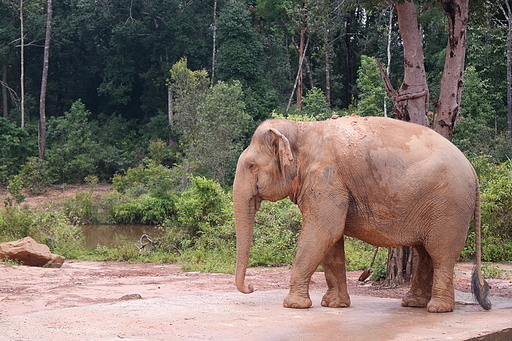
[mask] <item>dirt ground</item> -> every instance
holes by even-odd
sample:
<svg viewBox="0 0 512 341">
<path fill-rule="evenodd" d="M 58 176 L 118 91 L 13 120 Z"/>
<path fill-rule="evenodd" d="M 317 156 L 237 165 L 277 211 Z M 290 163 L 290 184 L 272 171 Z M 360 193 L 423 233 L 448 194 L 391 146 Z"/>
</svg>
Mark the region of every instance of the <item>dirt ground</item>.
<svg viewBox="0 0 512 341">
<path fill-rule="evenodd" d="M 105 262 L 92 262 L 67 260 L 61 269 L 54 269 L 0 264 L 0 316 L 16 315 L 38 311 L 111 302 L 127 299 L 167 297 L 186 294 L 236 292 L 233 275 L 212 273 L 182 272 L 178 264 L 156 264 Z M 248 270 L 247 281 L 253 284 L 256 290 L 288 289 L 290 274 L 290 267 L 252 268 Z M 349 291 L 350 295 L 370 296 L 388 298 L 401 298 L 406 291 L 406 287 L 391 289 L 383 289 L 371 282 L 363 284 L 357 281 L 362 271 L 348 273 Z M 32 207 L 40 207 L 51 201 L 57 202 L 64 197 L 72 195 L 78 190 L 87 190 L 86 186 L 69 186 L 64 189 L 54 188 L 43 196 L 30 195 L 24 202 Z M 491 295 L 512 298 L 512 264 L 495 264 L 503 270 L 502 278 L 487 280 L 491 286 Z M 464 292 L 470 292 L 470 276 L 474 264 L 460 263 L 456 265 L 455 278 L 455 289 Z M 322 273 L 315 273 L 312 279 L 311 289 L 326 290 L 325 280 Z M 98 185 L 93 191 L 105 193 L 110 190 L 110 185 Z M 5 189 L 0 189 L 0 199 L 5 197 Z"/>
<path fill-rule="evenodd" d="M 0 316 L 18 315 L 38 311 L 105 303 L 128 299 L 164 298 L 188 294 L 236 292 L 233 275 L 227 274 L 191 272 L 182 272 L 177 264 L 156 264 L 78 261 L 69 260 L 59 269 L 42 268 L 4 264 L 0 265 Z M 277 268 L 252 268 L 248 270 L 247 279 L 258 290 L 264 291 L 288 288 L 290 270 L 287 266 Z M 371 283 L 362 284 L 357 280 L 361 272 L 348 272 L 349 292 L 352 295 L 382 297 L 387 298 L 399 298 L 407 291 L 406 287 L 394 289 L 382 289 Z M 469 279 L 473 264 L 459 263 L 456 268 L 455 279 L 455 289 L 469 293 Z M 490 279 L 491 295 L 512 298 L 512 279 Z M 314 273 L 311 286 L 311 290 L 326 290 L 323 273 Z M 510 270 L 509 265 L 501 265 Z"/>
</svg>

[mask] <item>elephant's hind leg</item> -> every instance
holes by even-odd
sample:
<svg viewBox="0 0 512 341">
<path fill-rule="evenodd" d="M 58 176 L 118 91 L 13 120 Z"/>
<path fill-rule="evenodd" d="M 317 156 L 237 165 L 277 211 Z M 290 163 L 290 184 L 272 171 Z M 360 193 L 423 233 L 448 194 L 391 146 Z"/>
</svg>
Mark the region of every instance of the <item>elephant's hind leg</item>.
<svg viewBox="0 0 512 341">
<path fill-rule="evenodd" d="M 331 249 L 325 257 L 322 263 L 328 288 L 327 292 L 322 299 L 322 306 L 329 307 L 350 307 L 350 298 L 347 291 L 344 244 L 344 237 L 342 237 Z"/>
<path fill-rule="evenodd" d="M 422 245 L 419 245 L 414 247 L 418 255 L 418 263 L 412 278 L 411 288 L 407 294 L 402 298 L 402 306 L 413 307 L 426 307 L 431 298 L 432 293 L 433 273 L 433 266 L 432 259 L 425 249 Z"/>
</svg>

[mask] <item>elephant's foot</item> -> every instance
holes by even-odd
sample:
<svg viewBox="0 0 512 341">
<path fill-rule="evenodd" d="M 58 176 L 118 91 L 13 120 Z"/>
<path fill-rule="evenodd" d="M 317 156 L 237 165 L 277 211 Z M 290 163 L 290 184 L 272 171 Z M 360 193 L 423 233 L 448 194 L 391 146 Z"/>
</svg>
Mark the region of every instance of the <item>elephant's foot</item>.
<svg viewBox="0 0 512 341">
<path fill-rule="evenodd" d="M 321 305 L 325 307 L 338 308 L 349 307 L 351 302 L 350 303 L 350 298 L 348 294 L 343 294 L 333 291 L 328 291 L 323 297 Z"/>
<path fill-rule="evenodd" d="M 402 306 L 407 307 L 426 307 L 430 300 L 430 295 L 418 295 L 411 292 L 409 292 L 403 297 L 402 302 Z"/>
<path fill-rule="evenodd" d="M 453 297 L 452 299 L 448 299 L 432 298 L 428 304 L 427 303 L 427 308 L 428 312 L 435 313 L 440 313 L 451 312 L 453 311 L 455 307 L 455 303 Z"/>
<path fill-rule="evenodd" d="M 283 303 L 284 308 L 290 308 L 303 309 L 311 307 L 312 303 L 311 299 L 307 296 L 302 296 L 298 295 L 288 294 Z"/>
</svg>

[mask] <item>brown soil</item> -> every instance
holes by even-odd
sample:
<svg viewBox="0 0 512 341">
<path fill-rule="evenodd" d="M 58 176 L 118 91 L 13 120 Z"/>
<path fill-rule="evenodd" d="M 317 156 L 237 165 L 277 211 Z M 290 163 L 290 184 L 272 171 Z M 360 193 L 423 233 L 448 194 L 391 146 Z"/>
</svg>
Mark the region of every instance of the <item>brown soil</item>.
<svg viewBox="0 0 512 341">
<path fill-rule="evenodd" d="M 177 264 L 156 264 L 78 261 L 65 261 L 63 268 L 57 269 L 22 266 L 0 265 L 0 316 L 16 315 L 38 311 L 119 301 L 123 299 L 169 297 L 186 294 L 236 292 L 233 275 L 212 273 L 182 272 Z M 247 281 L 253 284 L 256 290 L 267 290 L 288 289 L 290 270 L 287 266 L 278 268 L 253 268 L 248 270 Z M 354 295 L 363 295 L 390 298 L 401 298 L 408 288 L 384 289 L 370 283 L 362 284 L 357 280 L 361 272 L 348 272 L 349 294 Z M 456 268 L 455 281 L 455 289 L 469 293 L 469 280 L 472 264 L 466 263 L 459 263 Z M 490 279 L 491 293 L 495 296 L 512 297 L 512 279 Z M 318 272 L 312 278 L 311 290 L 322 291 L 326 289 L 323 274 Z"/>
<path fill-rule="evenodd" d="M 41 268 L 0 264 L 0 316 L 15 315 L 37 311 L 118 301 L 122 299 L 145 298 L 166 297 L 177 295 L 213 292 L 235 292 L 234 276 L 229 274 L 182 272 L 178 264 L 155 264 L 104 262 L 91 262 L 67 260 L 61 269 Z M 248 270 L 247 281 L 253 284 L 256 290 L 288 289 L 290 270 L 287 266 L 277 268 L 254 268 Z M 407 291 L 406 287 L 391 289 L 383 289 L 370 282 L 363 284 L 357 281 L 362 271 L 348 273 L 349 293 L 353 295 L 363 295 L 390 298 L 400 298 Z M 72 195 L 78 190 L 87 190 L 86 186 L 69 186 L 64 189 L 55 188 L 41 196 L 29 195 L 24 203 L 32 207 L 42 207 L 52 201 L 57 202 L 64 197 Z M 492 295 L 512 298 L 512 264 L 495 264 L 503 270 L 501 279 L 489 279 Z M 470 292 L 470 277 L 473 265 L 469 263 L 458 263 L 455 270 L 455 289 L 465 292 Z M 315 273 L 312 279 L 311 290 L 326 290 L 326 284 L 322 273 Z M 107 193 L 111 188 L 107 185 L 100 185 L 93 190 L 97 193 Z M 5 189 L 0 189 L 0 198 L 5 198 Z"/>
</svg>

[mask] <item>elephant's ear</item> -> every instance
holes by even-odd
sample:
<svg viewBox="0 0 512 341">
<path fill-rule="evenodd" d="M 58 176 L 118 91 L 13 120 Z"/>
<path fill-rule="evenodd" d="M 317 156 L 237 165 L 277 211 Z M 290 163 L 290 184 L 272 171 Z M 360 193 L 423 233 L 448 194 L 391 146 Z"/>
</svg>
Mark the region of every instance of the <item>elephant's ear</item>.
<svg viewBox="0 0 512 341">
<path fill-rule="evenodd" d="M 269 134 L 272 138 L 272 142 L 271 142 L 279 160 L 282 175 L 286 174 L 285 170 L 285 166 L 293 164 L 294 160 L 294 157 L 292 153 L 290 144 L 288 138 L 276 129 L 271 127 L 269 130 Z"/>
</svg>

